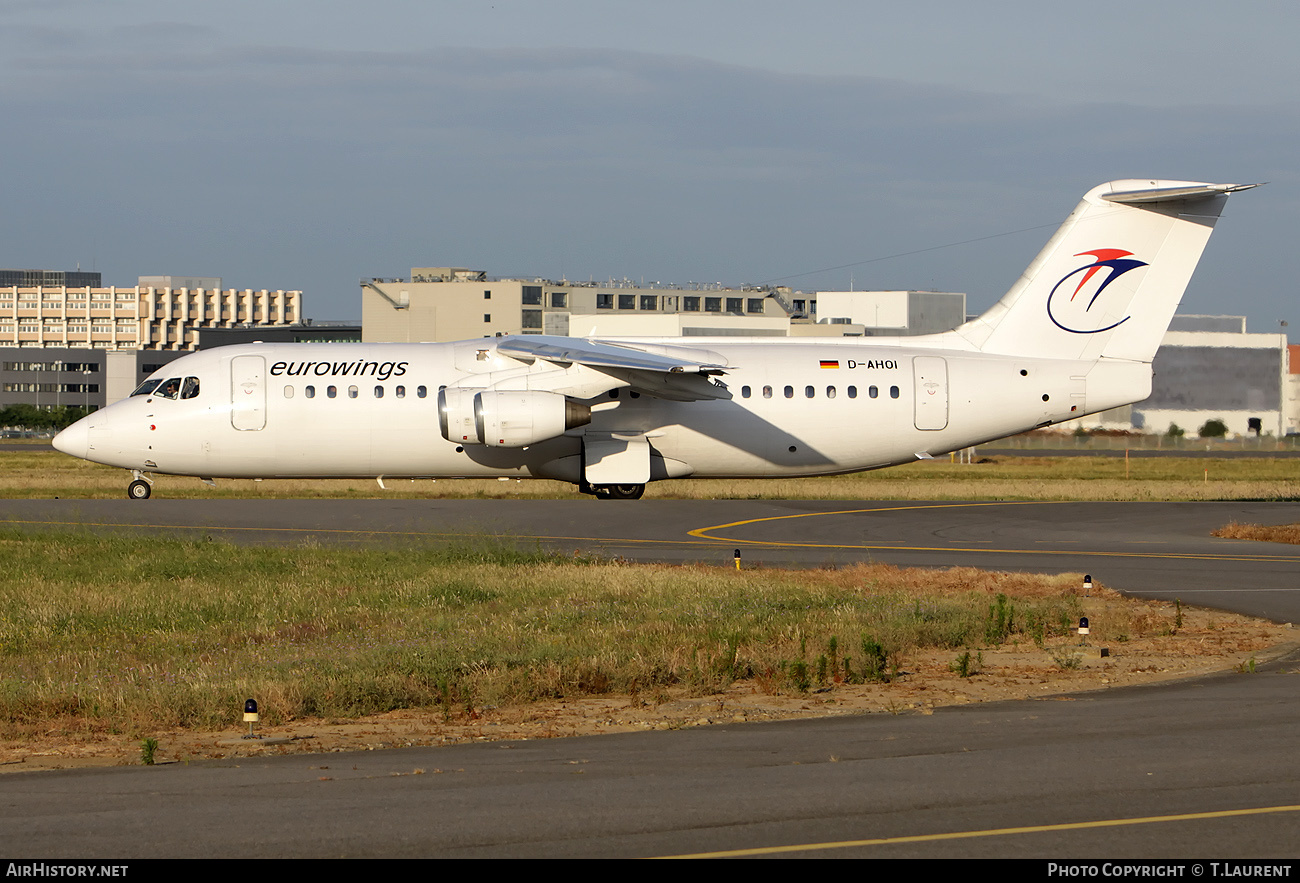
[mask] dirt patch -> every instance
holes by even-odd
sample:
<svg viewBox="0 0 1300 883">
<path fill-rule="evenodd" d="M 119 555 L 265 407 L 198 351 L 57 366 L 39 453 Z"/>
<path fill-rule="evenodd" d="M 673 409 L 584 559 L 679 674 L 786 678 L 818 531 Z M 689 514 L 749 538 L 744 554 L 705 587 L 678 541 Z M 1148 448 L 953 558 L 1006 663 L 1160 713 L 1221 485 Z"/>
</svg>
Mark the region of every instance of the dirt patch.
<svg viewBox="0 0 1300 883">
<path fill-rule="evenodd" d="M 1243 524 L 1234 522 L 1212 532 L 1212 536 L 1231 539 L 1237 539 L 1294 544 L 1300 544 L 1300 524 L 1271 525 Z"/>
<path fill-rule="evenodd" d="M 1291 627 L 1215 611 L 1182 607 L 1182 625 L 1172 628 L 1178 614 L 1172 606 L 1150 604 L 1150 632 L 1103 643 L 1084 637 L 1052 641 L 1042 649 L 1031 643 L 970 650 L 964 678 L 960 673 L 962 653 L 950 651 L 910 653 L 889 683 L 854 684 L 832 683 L 803 692 L 775 691 L 763 677 L 736 682 L 720 693 L 696 696 L 676 687 L 636 694 L 608 694 L 534 703 L 522 706 L 403 710 L 360 719 L 304 719 L 261 731 L 266 737 L 280 737 L 274 745 L 242 740 L 239 727 L 217 732 L 170 730 L 147 734 L 158 742 L 153 760 L 163 763 L 269 754 L 318 753 L 454 744 L 475 741 L 518 740 L 867 713 L 931 713 L 936 707 L 991 701 L 1053 697 L 1228 671 L 1251 677 L 1256 666 L 1295 649 L 1297 635 Z M 71 736 L 62 721 L 50 721 L 46 733 L 33 740 L 0 744 L 0 773 L 141 764 L 141 738 L 121 735 Z M 1119 600 L 1089 599 L 1083 603 L 1086 614 L 1097 622 Z"/>
</svg>

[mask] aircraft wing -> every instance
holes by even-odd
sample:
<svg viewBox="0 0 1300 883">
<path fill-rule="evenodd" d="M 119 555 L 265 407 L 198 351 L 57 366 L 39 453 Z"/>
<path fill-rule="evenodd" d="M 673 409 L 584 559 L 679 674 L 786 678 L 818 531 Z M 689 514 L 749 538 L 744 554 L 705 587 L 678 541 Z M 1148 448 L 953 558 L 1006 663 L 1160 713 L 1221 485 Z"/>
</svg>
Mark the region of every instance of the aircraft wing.
<svg viewBox="0 0 1300 883">
<path fill-rule="evenodd" d="M 625 345 L 600 342 L 588 339 L 538 335 L 524 337 L 512 336 L 500 339 L 495 345 L 499 354 L 530 363 L 541 360 L 562 367 L 578 364 L 627 382 L 633 389 L 661 398 L 683 401 L 706 399 L 727 399 L 731 397 L 725 386 L 709 379 L 713 375 L 725 373 L 729 366 L 691 358 L 685 355 L 671 355 L 645 351 Z"/>
<path fill-rule="evenodd" d="M 497 345 L 498 352 L 509 357 L 531 362 L 538 359 L 562 365 L 576 363 L 595 368 L 615 368 L 679 374 L 690 373 L 709 375 L 725 373 L 726 366 L 660 355 L 624 346 L 598 342 L 587 339 L 537 335 L 525 337 L 505 337 Z"/>
</svg>

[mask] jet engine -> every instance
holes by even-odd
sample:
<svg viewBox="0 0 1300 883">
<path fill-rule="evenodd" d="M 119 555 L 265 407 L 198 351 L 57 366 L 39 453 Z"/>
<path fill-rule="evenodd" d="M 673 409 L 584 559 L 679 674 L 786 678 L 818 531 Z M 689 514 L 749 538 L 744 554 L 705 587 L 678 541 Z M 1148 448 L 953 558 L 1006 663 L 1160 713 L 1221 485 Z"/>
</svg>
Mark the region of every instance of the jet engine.
<svg viewBox="0 0 1300 883">
<path fill-rule="evenodd" d="M 486 390 L 474 396 L 474 417 L 478 438 L 487 446 L 510 447 L 521 447 L 561 435 L 568 429 L 591 423 L 590 407 L 573 402 L 558 394 L 544 391 L 512 391 Z"/>
<path fill-rule="evenodd" d="M 445 439 L 462 444 L 481 444 L 482 440 L 476 432 L 474 414 L 474 397 L 482 389 L 464 388 L 444 388 L 438 392 L 437 406 L 441 433 Z"/>
<path fill-rule="evenodd" d="M 488 390 L 467 388 L 447 388 L 439 391 L 438 406 L 440 428 L 444 438 L 463 445 L 482 444 L 497 447 L 522 447 L 560 435 L 568 429 L 591 423 L 590 407 L 570 401 L 560 394 L 543 391 Z"/>
</svg>

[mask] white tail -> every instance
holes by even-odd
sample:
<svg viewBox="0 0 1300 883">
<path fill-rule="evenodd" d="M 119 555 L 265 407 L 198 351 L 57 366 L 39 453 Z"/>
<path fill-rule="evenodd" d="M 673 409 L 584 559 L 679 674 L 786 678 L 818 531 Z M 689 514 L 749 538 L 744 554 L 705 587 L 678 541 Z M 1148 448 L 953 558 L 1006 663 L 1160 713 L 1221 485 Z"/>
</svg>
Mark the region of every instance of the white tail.
<svg viewBox="0 0 1300 883">
<path fill-rule="evenodd" d="M 1091 189 L 1005 296 L 985 314 L 955 330 L 982 351 L 1045 358 L 1084 359 L 1111 358 L 1151 363 L 1229 193 L 1257 186 L 1169 181 L 1119 180 Z"/>
</svg>

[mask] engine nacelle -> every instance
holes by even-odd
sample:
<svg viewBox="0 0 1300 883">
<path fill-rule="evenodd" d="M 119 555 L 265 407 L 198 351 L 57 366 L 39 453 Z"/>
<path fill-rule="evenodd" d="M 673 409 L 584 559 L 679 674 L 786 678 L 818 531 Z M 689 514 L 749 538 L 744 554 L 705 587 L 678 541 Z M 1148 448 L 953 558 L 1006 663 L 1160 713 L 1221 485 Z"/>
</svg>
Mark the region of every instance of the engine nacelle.
<svg viewBox="0 0 1300 883">
<path fill-rule="evenodd" d="M 568 429 L 591 423 L 591 409 L 587 406 L 575 403 L 556 393 L 539 391 L 482 390 L 473 397 L 475 434 L 480 442 L 489 446 L 506 447 L 521 447 L 561 435 Z"/>
<path fill-rule="evenodd" d="M 483 444 L 475 425 L 474 396 L 483 390 L 470 388 L 445 388 L 439 391 L 437 402 L 440 430 L 445 439 L 461 444 L 470 445 Z"/>
</svg>

